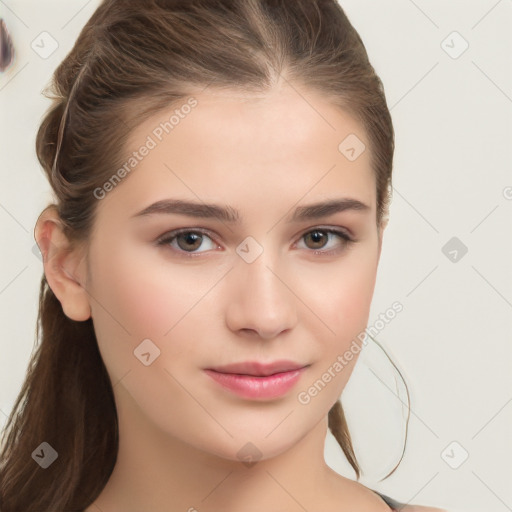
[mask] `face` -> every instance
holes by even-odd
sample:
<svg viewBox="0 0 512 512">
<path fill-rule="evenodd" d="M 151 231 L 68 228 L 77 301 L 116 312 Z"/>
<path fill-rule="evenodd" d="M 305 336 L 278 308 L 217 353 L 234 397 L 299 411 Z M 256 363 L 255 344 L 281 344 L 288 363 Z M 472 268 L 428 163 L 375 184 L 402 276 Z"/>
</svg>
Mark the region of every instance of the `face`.
<svg viewBox="0 0 512 512">
<path fill-rule="evenodd" d="M 175 106 L 138 126 L 127 144 L 127 153 L 151 146 L 122 181 L 99 200 L 98 213 L 88 252 L 88 295 L 99 348 L 113 384 L 117 402 L 127 400 L 159 430 L 204 451 L 235 461 L 244 444 L 251 441 L 265 458 L 275 456 L 297 442 L 321 420 L 341 394 L 356 361 L 358 351 L 352 349 L 353 359 L 339 358 L 356 343 L 367 325 L 380 251 L 380 240 L 376 222 L 376 191 L 368 148 L 352 160 L 337 148 L 349 134 L 354 134 L 368 146 L 366 136 L 360 124 L 310 91 L 284 87 L 261 97 L 244 97 L 231 93 L 210 91 L 195 95 L 196 106 L 182 109 L 178 121 L 168 133 L 158 129 L 181 105 Z M 274 388 L 274 396 L 257 393 L 245 397 L 219 383 L 206 369 L 245 361 L 271 362 L 287 359 L 303 367 L 288 390 Z M 239 220 L 218 215 L 201 216 L 192 209 L 136 215 L 155 202 L 168 200 L 217 205 Z M 366 209 L 349 208 L 315 216 L 296 215 L 296 209 L 322 202 L 341 200 L 349 198 L 366 205 Z"/>
</svg>

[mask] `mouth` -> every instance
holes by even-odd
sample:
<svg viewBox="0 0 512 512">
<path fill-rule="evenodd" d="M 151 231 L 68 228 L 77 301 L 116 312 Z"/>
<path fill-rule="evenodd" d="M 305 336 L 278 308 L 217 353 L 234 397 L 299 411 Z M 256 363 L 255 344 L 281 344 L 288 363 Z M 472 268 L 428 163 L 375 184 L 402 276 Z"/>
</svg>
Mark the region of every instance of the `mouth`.
<svg viewBox="0 0 512 512">
<path fill-rule="evenodd" d="M 205 373 L 224 388 L 237 395 L 249 399 L 273 399 L 284 395 L 293 388 L 309 365 L 298 364 L 290 361 L 278 361 L 270 364 L 255 362 L 238 363 L 219 367 L 204 369 Z"/>
<path fill-rule="evenodd" d="M 210 370 L 226 374 L 234 374 L 259 377 L 264 377 L 279 373 L 294 371 L 309 365 L 306 365 L 287 360 L 279 360 L 269 363 L 264 363 L 256 361 L 250 361 L 209 368 L 207 369 Z"/>
</svg>

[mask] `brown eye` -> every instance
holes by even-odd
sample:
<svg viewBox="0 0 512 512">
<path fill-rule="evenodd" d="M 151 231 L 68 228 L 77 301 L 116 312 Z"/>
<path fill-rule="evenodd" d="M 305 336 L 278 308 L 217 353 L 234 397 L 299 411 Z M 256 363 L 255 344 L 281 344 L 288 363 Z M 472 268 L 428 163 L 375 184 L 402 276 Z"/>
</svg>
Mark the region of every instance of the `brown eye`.
<svg viewBox="0 0 512 512">
<path fill-rule="evenodd" d="M 170 232 L 160 237 L 157 241 L 157 245 L 162 246 L 170 246 L 171 249 L 178 253 L 198 254 L 217 247 L 210 236 L 200 230 L 182 229 L 182 230 Z M 210 240 L 210 248 L 207 243 L 205 251 L 198 251 L 199 248 L 204 248 L 205 242 L 206 240 Z"/>
<path fill-rule="evenodd" d="M 354 240 L 343 231 L 335 229 L 323 229 L 317 228 L 306 233 L 302 237 L 305 241 L 306 247 L 315 251 L 315 253 L 322 254 L 322 253 L 327 254 L 335 252 L 345 247 L 354 242 Z M 329 242 L 330 238 L 334 236 L 341 240 L 341 243 L 336 247 L 329 249 L 324 249 Z"/>
<path fill-rule="evenodd" d="M 197 249 L 201 246 L 202 240 L 202 235 L 194 232 L 186 232 L 176 236 L 177 243 L 180 248 L 184 250 L 193 250 Z"/>
<path fill-rule="evenodd" d="M 316 249 L 321 249 L 323 246 L 328 240 L 328 236 L 323 231 L 319 230 L 309 232 L 305 236 L 306 241 L 308 238 L 312 241 L 313 247 L 309 248 Z"/>
</svg>

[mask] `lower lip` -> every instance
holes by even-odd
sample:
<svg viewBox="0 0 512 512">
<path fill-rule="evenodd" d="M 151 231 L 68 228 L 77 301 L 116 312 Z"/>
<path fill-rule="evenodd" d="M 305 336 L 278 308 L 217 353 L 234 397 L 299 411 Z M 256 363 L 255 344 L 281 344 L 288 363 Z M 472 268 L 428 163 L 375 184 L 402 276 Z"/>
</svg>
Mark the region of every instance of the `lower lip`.
<svg viewBox="0 0 512 512">
<path fill-rule="evenodd" d="M 254 399 L 264 398 L 265 399 L 277 398 L 285 394 L 296 384 L 306 367 L 291 371 L 279 373 L 264 377 L 258 377 L 246 375 L 223 373 L 217 372 L 213 370 L 204 370 L 208 375 L 217 382 L 234 393 L 245 398 Z"/>
</svg>

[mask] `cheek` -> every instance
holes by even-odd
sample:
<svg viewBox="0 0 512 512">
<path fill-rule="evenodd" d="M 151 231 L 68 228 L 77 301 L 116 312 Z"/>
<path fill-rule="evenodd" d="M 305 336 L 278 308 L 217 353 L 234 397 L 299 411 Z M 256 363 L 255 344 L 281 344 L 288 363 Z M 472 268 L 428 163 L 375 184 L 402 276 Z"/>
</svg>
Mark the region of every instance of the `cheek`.
<svg viewBox="0 0 512 512">
<path fill-rule="evenodd" d="M 150 339 L 160 350 L 160 357 L 155 360 L 155 366 L 172 361 L 186 361 L 191 352 L 198 349 L 198 340 L 205 338 L 200 327 L 208 324 L 213 306 L 206 306 L 210 299 L 209 292 L 222 273 L 209 271 L 203 275 L 197 266 L 186 271 L 180 266 L 161 261 L 144 264 L 148 257 L 136 252 L 133 247 L 125 250 L 104 251 L 105 256 L 101 260 L 97 259 L 93 270 L 94 296 L 101 305 L 95 304 L 93 310 L 93 319 L 99 346 L 107 366 L 118 377 L 124 375 L 128 368 L 138 368 L 139 362 L 134 356 L 134 350 L 146 339 Z"/>
<path fill-rule="evenodd" d="M 163 261 L 147 259 L 149 254 L 146 248 L 139 248 L 119 240 L 114 244 L 104 245 L 100 254 L 95 255 L 93 271 L 94 295 L 99 299 L 92 314 L 115 326 L 120 335 L 126 336 L 129 332 L 135 342 L 140 337 L 161 337 L 175 325 L 193 306 L 197 295 L 197 286 L 190 281 L 190 276 L 183 273 L 177 265 L 166 265 Z"/>
<path fill-rule="evenodd" d="M 375 279 L 371 274 L 371 270 L 368 268 L 364 274 L 358 275 L 355 271 L 348 276 L 340 286 L 341 289 L 337 292 L 338 307 L 337 311 L 332 313 L 337 315 L 341 324 L 340 328 L 351 326 L 350 330 L 357 329 L 361 330 L 365 328 L 367 323 L 373 294 Z"/>
<path fill-rule="evenodd" d="M 327 413 L 335 400 L 341 395 L 352 373 L 360 354 L 368 321 L 376 274 L 375 262 L 368 258 L 354 258 L 355 262 L 339 264 L 336 270 L 332 267 L 328 274 L 329 279 L 324 279 L 326 285 L 309 293 L 308 297 L 313 310 L 317 313 L 321 323 L 316 316 L 309 323 L 308 329 L 317 344 L 318 363 L 311 377 L 306 384 L 312 388 L 302 389 L 304 395 L 298 396 L 300 404 L 306 398 L 316 403 L 318 407 Z"/>
<path fill-rule="evenodd" d="M 144 260 L 134 247 L 124 246 L 122 241 L 109 238 L 97 240 L 96 251 L 91 258 L 91 268 L 92 278 L 91 295 L 94 299 L 91 304 L 93 321 L 100 351 L 113 380 L 117 381 L 130 370 L 139 367 L 140 363 L 134 355 L 134 351 L 144 339 L 149 338 L 162 350 L 163 335 L 184 315 L 178 299 L 180 293 L 176 292 L 161 279 L 161 272 L 153 266 L 143 264 Z"/>
<path fill-rule="evenodd" d="M 331 330 L 325 330 L 326 334 L 335 335 L 340 342 L 356 335 L 365 328 L 367 323 L 376 279 L 376 258 L 369 255 L 362 255 L 354 251 L 350 256 L 330 265 L 324 265 L 322 269 L 312 269 L 310 275 L 301 275 L 302 296 L 306 298 L 305 302 Z"/>
</svg>

